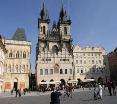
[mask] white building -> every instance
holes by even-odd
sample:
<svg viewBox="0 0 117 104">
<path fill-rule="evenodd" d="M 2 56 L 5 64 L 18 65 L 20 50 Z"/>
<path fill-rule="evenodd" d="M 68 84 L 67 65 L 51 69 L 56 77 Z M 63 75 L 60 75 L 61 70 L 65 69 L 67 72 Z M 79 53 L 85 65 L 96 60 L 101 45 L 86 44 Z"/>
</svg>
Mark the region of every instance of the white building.
<svg viewBox="0 0 117 104">
<path fill-rule="evenodd" d="M 100 47 L 92 47 L 88 46 L 84 47 L 80 47 L 79 45 L 76 45 L 74 49 L 74 57 L 75 73 L 75 78 L 78 79 L 78 78 L 82 80 L 87 79 L 92 79 L 90 78 L 98 79 L 100 77 L 105 78 L 106 74 L 106 72 L 104 62 L 104 56 L 106 55 L 105 50 L 104 48 Z"/>
<path fill-rule="evenodd" d="M 5 56 L 6 50 L 4 43 L 4 40 L 1 36 L 0 34 L 0 92 L 3 91 L 4 78 L 3 75 L 5 70 L 4 69 Z"/>
<path fill-rule="evenodd" d="M 4 79 L 4 90 L 7 91 L 11 91 L 12 89 L 16 90 L 19 89 L 23 90 L 25 88 L 29 88 L 29 76 L 31 69 L 30 59 L 31 49 L 31 42 L 27 41 L 25 31 L 23 28 L 18 28 L 14 34 L 12 38 L 13 39 L 6 39 L 5 42 L 6 47 L 7 51 L 5 62 L 5 66 Z"/>
</svg>

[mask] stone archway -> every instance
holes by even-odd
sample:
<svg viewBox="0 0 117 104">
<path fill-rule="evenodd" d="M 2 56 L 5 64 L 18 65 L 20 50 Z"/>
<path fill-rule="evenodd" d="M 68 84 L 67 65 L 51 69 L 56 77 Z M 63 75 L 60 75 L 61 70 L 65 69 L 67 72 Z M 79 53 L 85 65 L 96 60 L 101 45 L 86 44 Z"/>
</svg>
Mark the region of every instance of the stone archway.
<svg viewBox="0 0 117 104">
<path fill-rule="evenodd" d="M 66 85 L 66 81 L 63 79 L 59 80 L 61 81 L 61 85 Z"/>
</svg>

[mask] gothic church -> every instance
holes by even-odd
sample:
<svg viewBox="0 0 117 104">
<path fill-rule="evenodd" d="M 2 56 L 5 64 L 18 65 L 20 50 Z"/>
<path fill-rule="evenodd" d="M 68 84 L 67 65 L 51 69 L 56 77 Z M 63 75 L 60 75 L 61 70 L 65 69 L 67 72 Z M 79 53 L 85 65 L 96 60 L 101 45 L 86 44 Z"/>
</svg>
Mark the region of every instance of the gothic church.
<svg viewBox="0 0 117 104">
<path fill-rule="evenodd" d="M 59 15 L 59 19 L 57 22 L 53 22 L 53 24 L 50 28 L 50 20 L 47 9 L 46 10 L 45 4 L 43 1 L 43 5 L 40 12 L 40 16 L 38 20 L 38 31 L 39 29 L 38 42 L 36 48 L 36 71 L 37 85 L 38 85 L 44 82 L 50 83 L 52 82 L 56 83 L 61 81 L 62 80 L 67 81 L 71 79 L 73 79 L 74 72 L 73 67 L 73 50 L 71 32 L 70 27 L 71 29 L 71 22 L 70 18 L 67 13 L 63 6 L 62 4 L 62 6 Z"/>
</svg>

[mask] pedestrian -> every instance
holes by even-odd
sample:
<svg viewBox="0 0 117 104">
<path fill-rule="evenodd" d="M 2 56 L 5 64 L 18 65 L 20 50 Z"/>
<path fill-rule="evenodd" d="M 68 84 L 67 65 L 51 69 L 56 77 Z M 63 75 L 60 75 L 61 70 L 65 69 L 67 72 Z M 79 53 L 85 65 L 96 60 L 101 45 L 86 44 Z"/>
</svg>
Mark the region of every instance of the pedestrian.
<svg viewBox="0 0 117 104">
<path fill-rule="evenodd" d="M 98 92 L 95 86 L 94 89 L 94 100 L 97 100 L 98 98 Z"/>
<path fill-rule="evenodd" d="M 51 100 L 50 104 L 60 104 L 60 96 L 62 95 L 60 91 L 59 93 L 59 88 L 56 88 L 56 91 L 53 90 L 52 94 L 51 92 Z"/>
<path fill-rule="evenodd" d="M 20 98 L 21 96 L 21 89 L 18 89 L 18 92 Z"/>
<path fill-rule="evenodd" d="M 16 96 L 14 97 L 17 97 L 18 93 L 18 89 L 16 89 Z"/>
<path fill-rule="evenodd" d="M 115 90 L 116 86 L 115 81 L 112 81 L 112 85 L 113 93 L 114 97 L 116 95 L 116 91 Z"/>
<path fill-rule="evenodd" d="M 73 98 L 72 97 L 73 91 L 73 86 L 71 85 L 70 84 L 68 88 L 69 92 L 69 97 Z"/>
<path fill-rule="evenodd" d="M 66 96 L 69 97 L 69 87 L 70 86 L 66 85 L 64 91 L 64 99 Z"/>
<path fill-rule="evenodd" d="M 112 96 L 112 92 L 111 91 L 112 83 L 110 79 L 107 83 L 108 89 L 110 96 Z"/>
<path fill-rule="evenodd" d="M 103 89 L 101 84 L 99 84 L 99 98 L 102 99 L 102 95 L 103 93 L 102 89 Z"/>
</svg>

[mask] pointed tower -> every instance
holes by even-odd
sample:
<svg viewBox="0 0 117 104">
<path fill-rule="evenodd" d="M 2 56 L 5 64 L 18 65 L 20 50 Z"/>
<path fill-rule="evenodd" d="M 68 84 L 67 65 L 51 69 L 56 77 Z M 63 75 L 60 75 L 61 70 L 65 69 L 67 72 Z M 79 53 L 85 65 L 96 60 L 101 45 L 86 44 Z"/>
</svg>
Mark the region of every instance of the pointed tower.
<svg viewBox="0 0 117 104">
<path fill-rule="evenodd" d="M 62 33 L 62 35 L 70 35 L 70 31 L 71 23 L 70 17 L 68 15 L 66 10 L 64 10 L 63 3 L 60 11 L 58 24 Z"/>
<path fill-rule="evenodd" d="M 16 32 L 15 33 L 12 38 L 12 40 L 25 41 L 27 41 L 25 33 L 25 30 L 22 28 L 17 28 Z"/>
<path fill-rule="evenodd" d="M 40 51 L 44 51 L 45 50 L 46 40 L 47 35 L 48 31 L 48 26 L 50 22 L 50 21 L 47 9 L 45 7 L 45 2 L 43 1 L 42 7 L 40 12 L 40 16 L 38 20 L 38 24 L 39 34 L 38 38 L 38 42 L 37 46 L 39 50 L 40 48 Z"/>
<path fill-rule="evenodd" d="M 50 21 L 47 9 L 45 7 L 45 2 L 43 0 L 43 4 L 40 12 L 40 18 L 38 20 L 38 26 L 41 36 L 42 34 L 45 35 L 47 34 L 48 27 L 48 23 L 49 25 Z"/>
<path fill-rule="evenodd" d="M 63 48 L 66 48 L 69 52 L 70 53 L 71 53 L 72 47 L 72 43 L 71 30 L 70 32 L 71 28 L 71 22 L 70 18 L 67 13 L 65 9 L 64 8 L 63 3 L 60 11 L 59 16 L 58 26 L 60 31 L 61 36 L 62 40 L 61 38 L 63 44 Z"/>
</svg>

